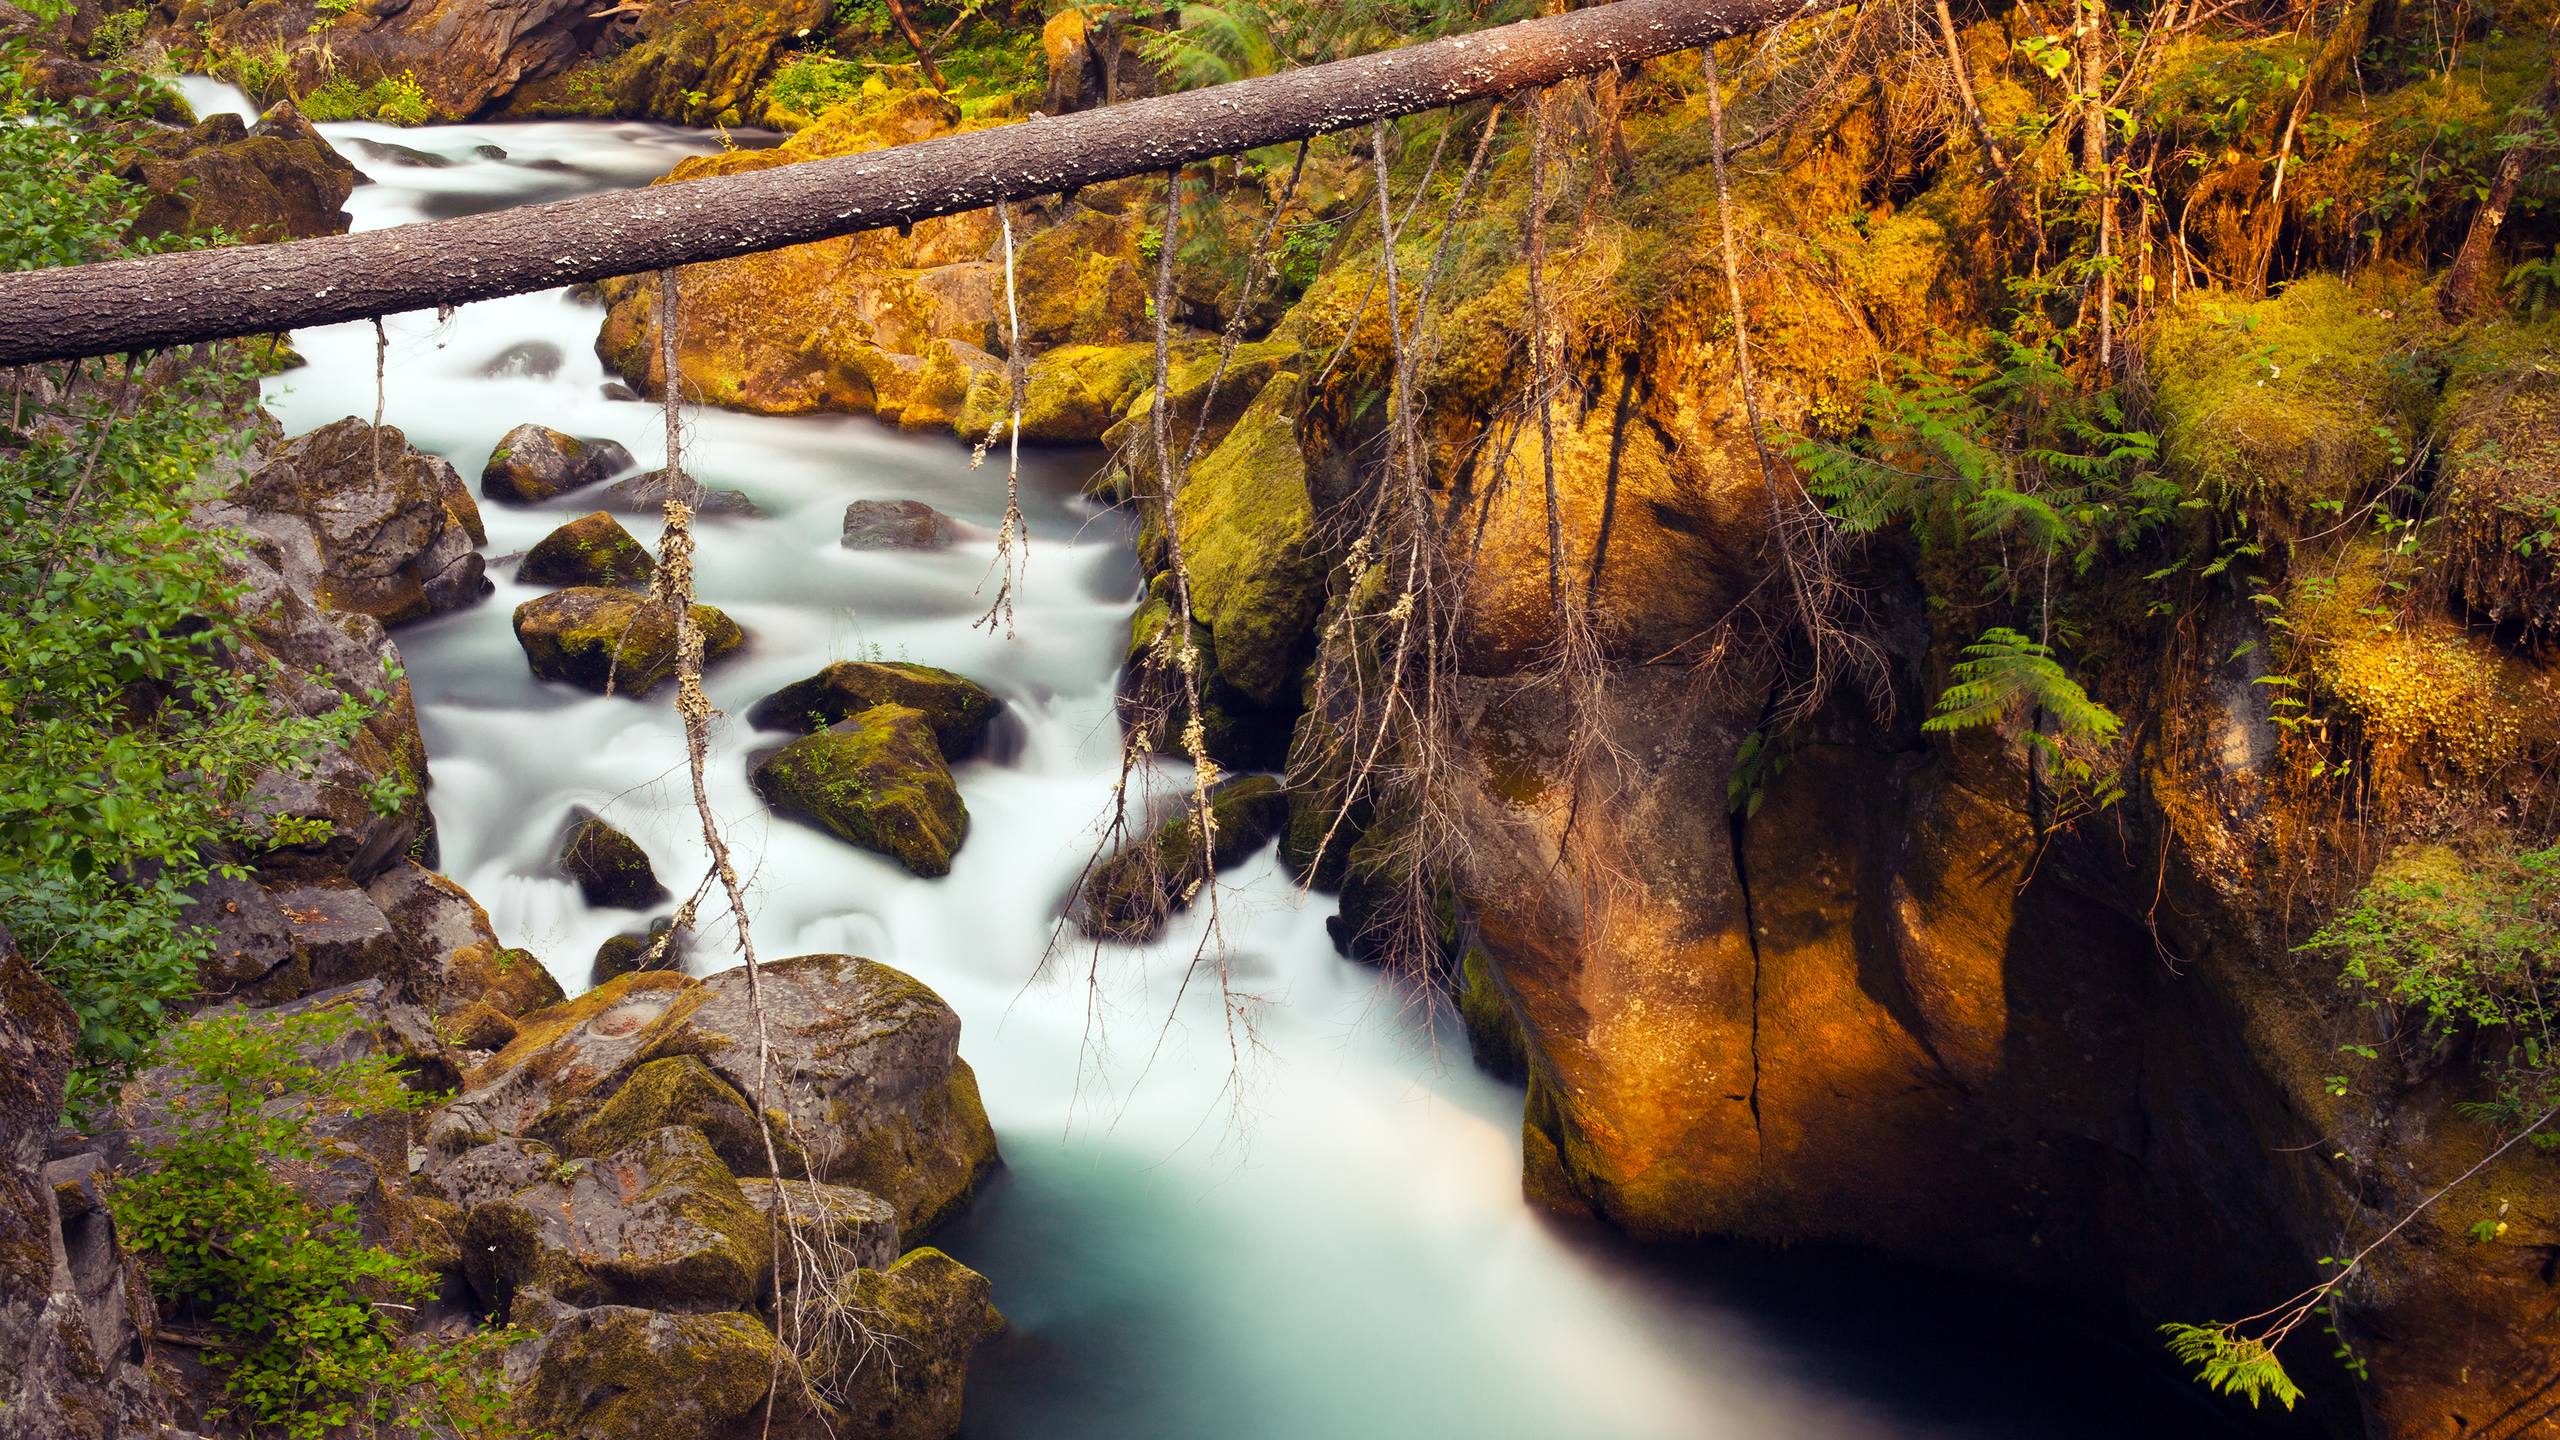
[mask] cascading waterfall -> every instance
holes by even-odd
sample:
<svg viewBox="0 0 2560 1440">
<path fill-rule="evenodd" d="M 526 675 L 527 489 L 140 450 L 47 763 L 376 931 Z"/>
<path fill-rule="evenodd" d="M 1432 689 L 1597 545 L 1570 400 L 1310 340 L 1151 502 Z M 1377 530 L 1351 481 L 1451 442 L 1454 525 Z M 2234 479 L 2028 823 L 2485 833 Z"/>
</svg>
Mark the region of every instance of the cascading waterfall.
<svg viewBox="0 0 2560 1440">
<path fill-rule="evenodd" d="M 1235 1074 L 1215 985 L 1198 985 L 1166 1024 L 1202 920 L 1186 916 L 1159 945 L 1109 950 L 1088 992 L 1086 949 L 1069 945 L 1049 978 L 1034 973 L 1117 774 L 1113 686 L 1139 581 L 1126 524 L 1078 495 L 1091 453 L 1028 456 L 1023 499 L 1033 538 L 1013 639 L 974 628 L 1004 498 L 1001 466 L 971 472 L 963 446 L 846 417 L 753 417 L 693 410 L 687 467 L 710 487 L 742 489 L 764 514 L 700 522 L 699 590 L 749 631 L 747 650 L 709 672 L 710 698 L 729 713 L 710 756 L 712 794 L 751 873 L 759 953 L 862 952 L 915 973 L 956 1007 L 1009 1167 L 937 1242 L 991 1277 L 1014 1329 L 981 1352 L 968 1403 L 972 1437 L 1606 1437 L 1623 1440 L 2203 1434 L 2214 1422 L 2126 1356 L 2054 1336 L 2026 1312 L 1857 1260 L 1720 1253 L 1681 1279 L 1540 1219 L 1519 1197 L 1519 1095 L 1475 1073 L 1454 1030 L 1430 1023 L 1326 943 L 1327 900 L 1297 895 L 1268 855 L 1239 872 L 1225 911 L 1237 985 L 1261 998 L 1252 1060 Z M 538 510 L 486 505 L 495 597 L 399 632 L 431 757 L 444 867 L 488 907 L 502 939 L 533 949 L 574 993 L 599 942 L 651 917 L 587 907 L 552 862 L 572 807 L 591 807 L 640 840 L 671 887 L 689 890 L 705 865 L 685 786 L 681 729 L 668 704 L 591 696 L 533 680 L 510 632 L 510 611 L 534 593 L 504 560 L 599 500 L 589 491 Z M 764 812 L 746 782 L 750 703 L 831 659 L 912 659 L 964 672 L 1003 696 L 1009 711 L 988 753 L 956 769 L 973 827 L 949 877 L 933 881 Z M 474 476 L 503 432 L 524 420 L 621 441 L 651 468 L 659 453 L 654 407 L 611 396 L 591 349 L 600 313 L 562 291 L 389 320 L 387 420 Z M 720 138 L 653 125 L 577 123 L 397 129 L 362 123 L 323 127 L 372 179 L 351 201 L 359 229 L 644 182 Z M 268 383 L 268 404 L 293 433 L 374 408 L 372 327 L 352 324 L 295 336 L 310 364 Z M 837 544 L 842 507 L 863 498 L 925 500 L 971 526 L 971 541 L 945 552 L 847 552 Z M 726 922 L 711 919 L 695 944 L 696 967 L 726 964 Z M 191 80 L 199 110 L 246 109 L 226 86 Z"/>
</svg>

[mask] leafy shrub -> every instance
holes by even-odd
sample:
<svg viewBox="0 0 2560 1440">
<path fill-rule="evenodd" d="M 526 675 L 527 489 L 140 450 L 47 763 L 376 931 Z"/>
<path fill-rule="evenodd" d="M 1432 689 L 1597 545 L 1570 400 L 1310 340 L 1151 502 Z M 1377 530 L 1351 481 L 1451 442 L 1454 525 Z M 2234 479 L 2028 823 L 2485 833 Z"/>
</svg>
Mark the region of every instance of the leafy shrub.
<svg viewBox="0 0 2560 1440">
<path fill-rule="evenodd" d="M 427 1098 L 405 1088 L 387 1055 L 325 1059 L 358 1029 L 361 1017 L 341 1008 L 286 1016 L 235 1014 L 203 1017 L 169 1033 L 163 1045 L 176 1082 L 158 1097 L 168 1105 L 165 1123 L 138 1150 L 139 1172 L 117 1178 L 108 1198 L 125 1242 L 148 1255 L 154 1293 L 217 1330 L 228 1343 L 205 1354 L 224 1374 L 224 1418 L 254 1434 L 313 1440 L 352 1427 L 361 1434 L 427 1437 L 492 1435 L 507 1429 L 502 1377 L 493 1353 L 519 1337 L 503 1329 L 424 1343 L 405 1343 L 388 1316 L 431 1297 L 435 1281 L 422 1265 L 363 1242 L 351 1206 L 323 1209 L 275 1178 L 279 1172 L 316 1166 L 325 1153 L 312 1121 L 324 1113 L 355 1119 L 418 1109 Z"/>
<path fill-rule="evenodd" d="M 362 85 L 346 76 L 335 77 L 303 96 L 300 103 L 306 116 L 316 122 L 327 122 L 371 119 L 402 126 L 429 124 L 435 117 L 432 107 L 412 72 L 404 72 L 396 76 L 384 76 Z"/>
<path fill-rule="evenodd" d="M 280 671 L 248 661 L 237 589 L 222 579 L 236 539 L 200 526 L 194 510 L 220 493 L 242 440 L 236 407 L 249 392 L 244 374 L 218 364 L 140 372 L 129 361 L 24 368 L 11 379 L 0 440 L 0 914 L 81 1016 L 80 1095 L 92 1094 L 98 1078 L 142 1059 L 172 1006 L 192 992 L 206 936 L 181 923 L 186 888 L 210 874 L 223 847 L 275 838 L 241 804 L 260 775 L 299 768 L 359 725 L 370 707 L 358 698 L 311 717 L 277 699 Z M 19 88 L 15 66 L 0 65 L 0 271 L 107 260 L 139 249 L 125 238 L 144 195 L 112 174 L 113 155 L 96 130 L 132 117 L 104 100 L 53 105 Z"/>
<path fill-rule="evenodd" d="M 2403 853 L 2384 865 L 2356 897 L 2299 948 L 2338 960 L 2341 983 L 2361 991 L 2371 1003 L 2414 1018 L 2415 1043 L 2437 1057 L 2469 1041 L 2492 1097 L 2470 1108 L 2475 1117 L 2503 1124 L 2526 1124 L 2560 1104 L 2560 1038 L 2553 1033 L 2560 1024 L 2560 846 L 2466 857 L 2436 846 Z"/>
</svg>

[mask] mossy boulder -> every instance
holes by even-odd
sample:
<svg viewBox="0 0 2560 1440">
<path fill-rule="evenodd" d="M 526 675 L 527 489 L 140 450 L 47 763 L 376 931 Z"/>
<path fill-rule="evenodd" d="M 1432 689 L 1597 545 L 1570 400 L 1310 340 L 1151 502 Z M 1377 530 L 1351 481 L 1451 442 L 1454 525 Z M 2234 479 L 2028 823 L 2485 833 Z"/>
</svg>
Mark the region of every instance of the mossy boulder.
<svg viewBox="0 0 2560 1440">
<path fill-rule="evenodd" d="M 645 930 L 619 933 L 602 942 L 593 956 L 590 985 L 601 985 L 622 976 L 644 970 L 683 970 L 690 947 L 691 930 L 668 935 L 673 927 L 671 916 L 654 918 Z"/>
<path fill-rule="evenodd" d="M 748 1313 L 681 1314 L 617 1305 L 576 1310 L 551 1323 L 538 1346 L 528 1379 L 518 1393 L 518 1415 L 537 1433 L 554 1433 L 568 1440 L 650 1440 L 753 1432 L 751 1417 L 763 1402 L 773 1379 L 776 1341 L 761 1320 Z"/>
<path fill-rule="evenodd" d="M 451 1044 L 461 1050 L 494 1052 L 513 1040 L 519 1031 L 514 1018 L 488 1003 L 474 1000 L 466 1002 L 438 1018 L 438 1033 Z"/>
<path fill-rule="evenodd" d="M 881 1364 L 850 1345 L 822 1345 L 815 1364 L 821 1386 L 837 1400 L 850 1419 L 849 1432 L 876 1440 L 944 1440 L 958 1433 L 968 1365 L 977 1345 L 1002 1331 L 1005 1322 L 992 1303 L 992 1287 L 987 1279 L 938 1250 L 920 1247 L 885 1269 L 857 1273 L 849 1303 L 896 1356 L 896 1364 Z"/>
<path fill-rule="evenodd" d="M 475 1293 L 490 1310 L 503 1313 L 520 1290 L 535 1290 L 568 1305 L 645 1304 L 664 1311 L 718 1311 L 742 1308 L 755 1300 L 772 1260 L 769 1222 L 741 1195 L 734 1177 L 699 1130 L 670 1124 L 600 1157 L 563 1166 L 542 1183 L 504 1199 L 482 1202 L 467 1212 L 463 1263 Z"/>
<path fill-rule="evenodd" d="M 1039 352 L 1030 360 L 1021 419 L 1023 438 L 1064 444 L 1099 440 L 1153 384 L 1152 344 L 1070 344 Z M 1010 384 L 1000 370 L 976 378 L 957 421 L 963 437 L 981 436 L 1010 417 Z"/>
<path fill-rule="evenodd" d="M 2333 501 L 2351 505 L 2389 479 L 2414 454 L 2435 401 L 2418 361 L 2431 336 L 2433 311 L 2423 297 L 2314 274 L 2293 282 L 2272 298 L 2257 300 L 2211 293 L 2193 295 L 2165 314 L 2148 351 L 2165 455 L 2190 481 L 2288 526 L 2308 523 Z"/>
<path fill-rule="evenodd" d="M 780 1208 L 783 1220 L 811 1250 L 840 1257 L 848 1264 L 865 1269 L 886 1269 L 899 1254 L 899 1216 L 895 1207 L 874 1194 L 854 1187 L 801 1180 L 741 1179 L 740 1186 L 749 1203 L 771 1217 Z"/>
<path fill-rule="evenodd" d="M 1279 833 L 1288 818 L 1288 798 L 1279 780 L 1268 776 L 1248 776 L 1222 782 L 1209 793 L 1209 813 L 1212 824 L 1208 863 L 1185 795 L 1183 812 L 1160 823 L 1150 837 L 1123 848 L 1094 867 L 1079 896 L 1077 924 L 1089 936 L 1129 940 L 1153 938 L 1173 911 L 1185 907 L 1211 866 L 1222 871 L 1246 860 Z"/>
<path fill-rule="evenodd" d="M 656 877 L 646 852 L 628 835 L 600 817 L 588 815 L 573 820 L 562 841 L 557 860 L 563 872 L 577 882 L 588 905 L 643 908 L 668 898 L 668 892 Z"/>
<path fill-rule="evenodd" d="M 136 237 L 168 234 L 206 236 L 218 233 L 234 241 L 267 242 L 343 233 L 352 221 L 343 208 L 359 177 L 356 168 L 335 150 L 289 98 L 270 107 L 253 128 L 229 114 L 213 116 L 185 130 L 137 131 L 138 150 L 120 166 L 119 176 L 149 192 L 131 227 Z"/>
<path fill-rule="evenodd" d="M 773 1056 L 768 1080 L 770 1103 L 788 1115 L 815 1179 L 866 1189 L 897 1207 L 901 1235 L 919 1236 L 964 1205 L 980 1176 L 996 1162 L 995 1143 L 970 1068 L 957 1057 L 960 1018 L 930 989 L 889 966 L 847 955 L 810 955 L 765 963 L 758 973 Z M 657 1024 L 645 1058 L 693 1054 L 745 1095 L 757 1082 L 756 1026 L 742 970 L 729 970 L 700 982 L 691 1000 Z"/>
<path fill-rule="evenodd" d="M 654 572 L 654 559 L 609 512 L 597 510 L 561 526 L 529 548 L 519 566 L 516 577 L 525 583 L 566 586 L 620 586 L 646 583 Z"/>
<path fill-rule="evenodd" d="M 652 597 L 617 588 L 588 586 L 563 590 L 525 602 L 514 611 L 514 631 L 535 675 L 600 693 L 642 697 L 674 674 L 678 655 L 674 610 Z M 743 645 L 744 633 L 717 607 L 695 605 L 692 614 L 703 635 L 706 661 L 719 659 Z"/>
<path fill-rule="evenodd" d="M 499 442 L 482 471 L 482 493 L 488 499 L 514 504 L 537 504 L 608 479 L 634 466 L 630 453 L 616 441 L 572 435 L 529 422 L 510 430 Z"/>
<path fill-rule="evenodd" d="M 1300 388 L 1296 375 L 1283 371 L 1265 387 L 1222 442 L 1197 464 L 1183 488 L 1179 517 L 1195 617 L 1207 626 L 1215 642 L 1220 678 L 1250 699 L 1267 706 L 1291 697 L 1309 646 L 1311 627 L 1322 600 L 1323 564 L 1314 550 L 1315 513 L 1294 423 Z"/>
<path fill-rule="evenodd" d="M 361 612 L 391 626 L 468 605 L 489 590 L 477 548 L 478 509 L 450 463 L 411 446 L 402 432 L 349 417 L 283 443 L 234 495 L 238 503 L 260 510 L 297 516 L 309 524 L 320 548 L 316 596 L 328 609 Z"/>
<path fill-rule="evenodd" d="M 970 1068 L 957 1057 L 960 1020 L 930 989 L 890 967 L 848 955 L 811 955 L 765 963 L 758 970 L 773 1058 L 766 1078 L 769 1107 L 786 1114 L 814 1179 L 868 1189 L 898 1208 L 901 1234 L 917 1235 L 961 1207 L 997 1154 Z M 462 1096 L 430 1125 L 429 1151 L 451 1156 L 503 1134 L 566 1133 L 606 1104 L 641 1068 L 672 1056 L 694 1056 L 742 1097 L 758 1085 L 757 1026 L 741 969 L 697 980 L 669 972 L 639 972 L 519 1021 L 519 1038 L 466 1076 Z"/>
<path fill-rule="evenodd" d="M 1474 1061 L 1489 1074 L 1511 1083 L 1524 1083 L 1528 1074 L 1528 1042 L 1510 1002 L 1503 992 L 1491 958 L 1481 945 L 1469 945 L 1462 956 L 1458 995 L 1459 1012 Z"/>
<path fill-rule="evenodd" d="M 862 500 L 849 503 L 843 518 L 841 547 L 856 550 L 936 550 L 950 547 L 958 537 L 958 526 L 951 518 L 920 500 Z"/>
<path fill-rule="evenodd" d="M 1003 703 L 991 692 L 955 672 L 908 662 L 837 662 L 760 700 L 747 712 L 750 723 L 758 728 L 813 732 L 855 717 L 877 705 L 899 705 L 923 714 L 945 759 L 953 762 L 974 755 Z"/>
<path fill-rule="evenodd" d="M 774 1168 L 749 1102 L 741 1092 L 692 1055 L 675 1055 L 641 1064 L 605 1103 L 586 1114 L 581 1103 L 562 1107 L 536 1120 L 532 1133 L 555 1144 L 563 1155 L 580 1158 L 609 1155 L 637 1144 L 667 1126 L 685 1126 L 699 1132 L 733 1174 L 740 1176 L 770 1176 Z M 787 1174 L 805 1169 L 797 1147 L 775 1118 L 773 1143 Z"/>
<path fill-rule="evenodd" d="M 756 790 L 774 809 L 806 818 L 848 842 L 897 859 L 915 874 L 931 877 L 948 874 L 952 857 L 967 835 L 968 816 L 924 712 L 904 705 L 882 704 L 792 742 L 752 762 L 751 779 Z"/>
</svg>

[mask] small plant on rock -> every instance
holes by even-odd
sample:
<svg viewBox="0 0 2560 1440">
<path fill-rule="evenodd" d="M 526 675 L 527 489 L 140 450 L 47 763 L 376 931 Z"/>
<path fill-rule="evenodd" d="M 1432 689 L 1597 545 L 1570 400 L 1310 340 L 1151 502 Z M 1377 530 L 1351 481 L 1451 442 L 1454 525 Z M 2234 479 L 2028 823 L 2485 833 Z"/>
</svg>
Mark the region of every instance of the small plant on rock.
<svg viewBox="0 0 2560 1440">
<path fill-rule="evenodd" d="M 326 1115 L 350 1120 L 417 1109 L 426 1099 L 405 1087 L 387 1055 L 330 1058 L 363 1023 L 347 1009 L 323 1009 L 295 1015 L 230 1014 L 204 1017 L 169 1033 L 162 1047 L 173 1080 L 153 1098 L 167 1109 L 137 1148 L 138 1169 L 113 1183 L 109 1202 L 125 1242 L 149 1257 L 153 1290 L 183 1318 L 205 1324 L 220 1338 L 205 1358 L 225 1373 L 223 1419 L 255 1436 L 305 1440 L 340 1434 L 421 1437 L 492 1437 L 514 1433 L 494 1353 L 521 1337 L 500 1328 L 443 1340 L 403 1335 L 396 1319 L 433 1294 L 433 1277 L 420 1263 L 365 1242 L 351 1206 L 322 1207 L 278 1177 L 319 1166 L 330 1149 L 314 1123 Z"/>
</svg>

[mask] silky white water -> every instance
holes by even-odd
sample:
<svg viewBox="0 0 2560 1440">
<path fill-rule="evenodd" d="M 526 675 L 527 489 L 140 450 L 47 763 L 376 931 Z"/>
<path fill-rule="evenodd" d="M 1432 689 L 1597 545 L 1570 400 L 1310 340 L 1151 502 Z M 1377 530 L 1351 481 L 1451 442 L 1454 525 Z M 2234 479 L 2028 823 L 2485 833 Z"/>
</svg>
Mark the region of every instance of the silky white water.
<svg viewBox="0 0 2560 1440">
<path fill-rule="evenodd" d="M 710 672 L 710 698 L 728 713 L 709 758 L 710 792 L 750 870 L 758 953 L 861 952 L 917 974 L 955 1006 L 1008 1167 L 937 1241 L 989 1275 L 1013 1328 L 979 1353 L 966 1432 L 979 1440 L 1438 1436 L 1863 1440 L 1868 1437 L 2162 1434 L 2131 1416 L 2177 1412 L 2177 1434 L 2210 1425 L 2099 1347 L 2066 1348 L 1996 1304 L 1971 1343 L 1935 1333 L 1972 1311 L 1870 1265 L 1807 1257 L 1690 1257 L 1677 1278 L 1539 1218 L 1520 1199 L 1519 1094 L 1474 1072 L 1455 1033 L 1416 1014 L 1326 943 L 1327 900 L 1296 895 L 1268 854 L 1236 873 L 1223 903 L 1234 987 L 1261 998 L 1239 1061 L 1214 982 L 1199 982 L 1165 1023 L 1203 917 L 1188 916 L 1161 945 L 1106 950 L 1088 991 L 1088 949 L 1069 946 L 1050 980 L 1034 975 L 1117 773 L 1112 688 L 1139 582 L 1125 524 L 1076 496 L 1090 453 L 1030 456 L 1024 492 L 1033 541 L 1012 637 L 977 628 L 1004 478 L 947 437 L 906 437 L 863 418 L 757 418 L 689 411 L 686 467 L 710 486 L 743 489 L 766 514 L 700 522 L 699 592 L 747 628 L 747 650 Z M 444 868 L 486 905 L 503 940 L 533 949 L 574 993 L 599 942 L 650 917 L 586 906 L 552 861 L 572 807 L 597 810 L 639 840 L 670 887 L 689 891 L 705 869 L 671 705 L 594 696 L 533 680 L 511 633 L 513 555 L 597 500 L 585 493 L 540 510 L 484 505 L 496 595 L 472 608 L 398 631 L 428 744 Z M 764 811 L 746 782 L 749 704 L 830 660 L 874 656 L 944 665 L 990 686 L 1009 708 L 990 752 L 957 768 L 972 827 L 949 877 L 931 881 Z M 390 320 L 385 418 L 474 478 L 500 435 L 524 420 L 622 441 L 645 467 L 660 464 L 659 411 L 605 394 L 593 307 L 555 292 Z M 324 129 L 371 178 L 350 204 L 360 229 L 642 182 L 718 139 L 660 126 L 597 123 Z M 296 334 L 309 365 L 268 383 L 269 405 L 292 433 L 375 408 L 373 331 L 361 323 Z M 972 526 L 970 542 L 944 553 L 848 552 L 837 545 L 842 508 L 857 498 L 921 498 Z M 2086 1388 L 2058 1400 L 2018 1381 L 2022 1355 Z M 695 946 L 696 969 L 733 964 L 729 926 L 710 923 Z M 243 106 L 219 84 L 188 82 L 199 110 Z"/>
</svg>

